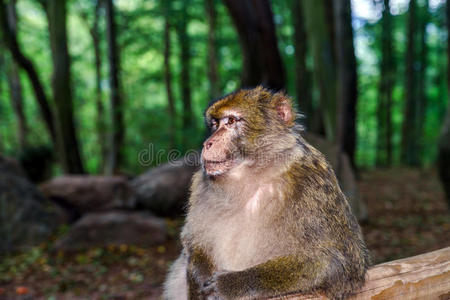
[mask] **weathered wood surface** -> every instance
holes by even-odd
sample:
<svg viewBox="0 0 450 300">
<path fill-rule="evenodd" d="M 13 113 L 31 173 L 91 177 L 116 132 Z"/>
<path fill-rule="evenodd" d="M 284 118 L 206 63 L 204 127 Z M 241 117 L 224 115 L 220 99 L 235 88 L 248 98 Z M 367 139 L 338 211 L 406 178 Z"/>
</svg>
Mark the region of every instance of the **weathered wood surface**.
<svg viewBox="0 0 450 300">
<path fill-rule="evenodd" d="M 450 300 L 450 246 L 436 251 L 416 256 L 380 264 L 372 267 L 368 272 L 366 276 L 366 283 L 362 289 L 349 299 L 354 300 L 363 300 L 371 299 L 375 300 L 394 299 L 400 299 L 404 300 L 415 299 L 427 299 Z M 303 296 L 293 295 L 284 297 L 281 299 L 300 300 L 323 300 L 328 298 L 321 296 Z"/>
</svg>

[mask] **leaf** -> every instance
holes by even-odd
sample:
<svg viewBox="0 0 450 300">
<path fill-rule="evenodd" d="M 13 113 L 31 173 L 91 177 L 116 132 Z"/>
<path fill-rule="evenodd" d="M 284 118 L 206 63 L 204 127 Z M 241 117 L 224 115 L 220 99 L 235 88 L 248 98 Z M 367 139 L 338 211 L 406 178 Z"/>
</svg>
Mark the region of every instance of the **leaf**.
<svg viewBox="0 0 450 300">
<path fill-rule="evenodd" d="M 25 295 L 29 293 L 29 289 L 27 287 L 23 286 L 20 286 L 16 288 L 16 294 L 21 295 Z"/>
</svg>

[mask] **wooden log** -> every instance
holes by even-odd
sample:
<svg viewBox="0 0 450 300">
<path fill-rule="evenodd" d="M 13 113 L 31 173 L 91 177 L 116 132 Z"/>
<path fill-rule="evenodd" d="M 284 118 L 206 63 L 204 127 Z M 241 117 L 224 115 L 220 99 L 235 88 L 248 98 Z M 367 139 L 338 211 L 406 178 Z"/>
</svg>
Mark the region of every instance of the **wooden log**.
<svg viewBox="0 0 450 300">
<path fill-rule="evenodd" d="M 373 299 L 373 300 L 394 299 L 400 299 L 404 300 L 415 299 L 427 299 L 450 300 L 450 246 L 436 251 L 416 256 L 389 262 L 373 266 L 368 271 L 366 277 L 366 282 L 362 289 L 348 299 L 354 300 Z M 329 298 L 319 295 L 290 295 L 278 299 L 303 300 L 323 300 Z"/>
</svg>

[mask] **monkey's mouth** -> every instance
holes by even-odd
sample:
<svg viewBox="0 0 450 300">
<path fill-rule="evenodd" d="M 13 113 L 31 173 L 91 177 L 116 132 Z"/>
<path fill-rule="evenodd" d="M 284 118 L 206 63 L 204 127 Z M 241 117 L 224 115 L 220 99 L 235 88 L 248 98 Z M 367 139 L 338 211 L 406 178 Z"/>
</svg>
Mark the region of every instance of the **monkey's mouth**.
<svg viewBox="0 0 450 300">
<path fill-rule="evenodd" d="M 203 163 L 203 168 L 205 173 L 210 176 L 217 176 L 221 175 L 225 173 L 232 168 L 233 164 L 233 160 L 204 160 Z"/>
<path fill-rule="evenodd" d="M 208 160 L 204 162 L 207 164 L 222 164 L 227 162 L 227 160 L 217 161 L 212 160 Z"/>
</svg>

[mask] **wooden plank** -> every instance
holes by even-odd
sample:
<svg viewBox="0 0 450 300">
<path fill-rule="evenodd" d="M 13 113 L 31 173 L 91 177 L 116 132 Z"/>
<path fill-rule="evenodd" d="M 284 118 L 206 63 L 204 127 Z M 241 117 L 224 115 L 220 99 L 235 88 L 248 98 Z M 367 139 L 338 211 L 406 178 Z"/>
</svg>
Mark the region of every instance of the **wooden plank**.
<svg viewBox="0 0 450 300">
<path fill-rule="evenodd" d="M 410 300 L 413 299 L 427 299 L 450 300 L 450 246 L 436 251 L 416 256 L 380 264 L 372 267 L 368 270 L 364 287 L 349 299 L 354 300 L 364 300 L 371 299 L 375 300 L 394 299 Z M 323 296 L 313 295 L 290 295 L 278 299 L 303 300 L 323 300 L 328 298 Z"/>
</svg>

